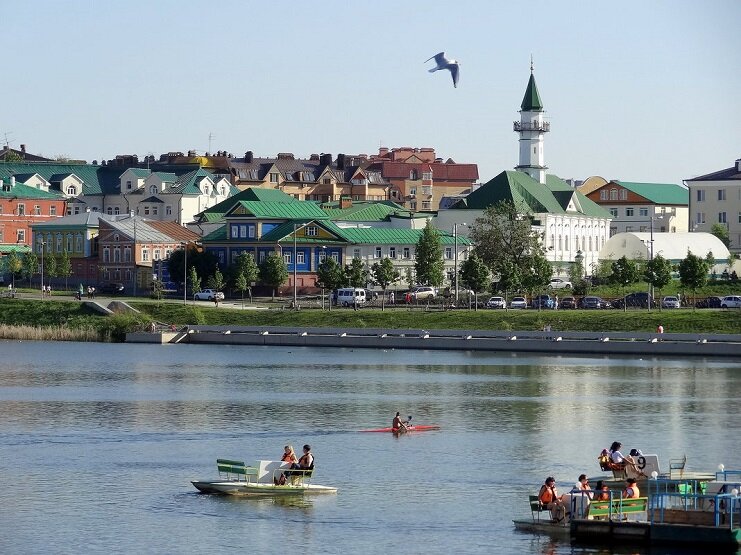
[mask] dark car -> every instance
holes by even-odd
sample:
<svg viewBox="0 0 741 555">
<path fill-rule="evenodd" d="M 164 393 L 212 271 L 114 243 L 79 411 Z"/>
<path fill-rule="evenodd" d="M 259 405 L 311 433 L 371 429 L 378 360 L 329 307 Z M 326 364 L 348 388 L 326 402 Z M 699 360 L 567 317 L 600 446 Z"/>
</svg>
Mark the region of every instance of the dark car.
<svg viewBox="0 0 741 555">
<path fill-rule="evenodd" d="M 721 308 L 722 304 L 722 297 L 713 296 L 712 297 L 708 297 L 704 299 L 697 300 L 696 304 L 696 308 Z"/>
<path fill-rule="evenodd" d="M 560 301 L 559 306 L 560 309 L 573 309 L 577 308 L 577 304 L 575 298 L 570 296 L 569 297 L 565 297 Z"/>
<path fill-rule="evenodd" d="M 120 283 L 109 283 L 101 285 L 98 289 L 98 293 L 105 294 L 119 295 L 123 294 L 125 290 L 125 286 Z"/>
<path fill-rule="evenodd" d="M 586 296 L 581 299 L 580 304 L 580 308 L 585 309 L 601 309 L 610 308 L 610 303 L 601 298 L 597 296 Z"/>
<path fill-rule="evenodd" d="M 625 308 L 626 306 L 629 308 L 644 308 L 655 307 L 657 306 L 655 300 L 646 292 L 634 292 L 636 293 L 631 293 L 620 299 L 617 299 L 612 303 L 615 308 Z"/>
</svg>

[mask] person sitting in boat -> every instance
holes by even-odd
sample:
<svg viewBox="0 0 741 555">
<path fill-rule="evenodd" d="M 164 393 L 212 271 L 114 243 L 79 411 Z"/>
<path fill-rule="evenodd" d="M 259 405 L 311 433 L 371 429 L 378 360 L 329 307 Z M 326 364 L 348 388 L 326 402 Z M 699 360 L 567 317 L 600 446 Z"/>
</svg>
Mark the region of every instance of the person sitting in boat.
<svg viewBox="0 0 741 555">
<path fill-rule="evenodd" d="M 295 485 L 296 480 L 305 474 L 305 472 L 292 472 L 292 470 L 305 471 L 314 469 L 314 457 L 311 451 L 311 446 L 307 444 L 303 446 L 303 455 L 298 460 L 298 462 L 291 465 L 290 470 L 286 470 L 283 474 L 291 476 L 291 482 Z"/>
<path fill-rule="evenodd" d="M 643 474 L 637 467 L 634 457 L 628 456 L 624 456 L 620 451 L 622 444 L 616 440 L 610 447 L 610 466 L 612 470 L 619 470 L 624 471 L 627 466 L 631 466 L 636 473 L 637 474 Z"/>
<path fill-rule="evenodd" d="M 546 508 L 550 511 L 554 522 L 561 522 L 565 518 L 566 510 L 563 500 L 563 496 L 558 495 L 555 482 L 555 478 L 548 476 L 541 487 L 538 495 L 538 499 L 542 507 Z"/>
<path fill-rule="evenodd" d="M 640 497 L 640 492 L 637 486 L 637 482 L 635 478 L 628 478 L 626 481 L 626 487 L 621 494 L 624 499 L 636 498 Z"/>
<path fill-rule="evenodd" d="M 610 499 L 609 489 L 607 485 L 601 480 L 599 480 L 596 485 L 595 490 L 594 499 L 600 501 L 605 501 Z"/>
<path fill-rule="evenodd" d="M 298 463 L 298 460 L 295 454 L 293 447 L 289 444 L 284 447 L 284 453 L 281 458 L 281 462 L 289 463 L 290 467 L 293 467 L 293 465 Z M 274 479 L 274 483 L 277 485 L 285 485 L 286 481 L 286 473 L 281 473 L 280 477 Z"/>
<path fill-rule="evenodd" d="M 591 500 L 593 496 L 591 488 L 589 484 L 587 476 L 585 474 L 581 474 L 578 479 L 571 491 L 573 493 L 585 495 Z"/>
<path fill-rule="evenodd" d="M 402 421 L 400 416 L 400 412 L 397 412 L 392 422 L 392 431 L 397 432 L 407 431 L 407 427 L 409 423 L 408 421 Z"/>
</svg>

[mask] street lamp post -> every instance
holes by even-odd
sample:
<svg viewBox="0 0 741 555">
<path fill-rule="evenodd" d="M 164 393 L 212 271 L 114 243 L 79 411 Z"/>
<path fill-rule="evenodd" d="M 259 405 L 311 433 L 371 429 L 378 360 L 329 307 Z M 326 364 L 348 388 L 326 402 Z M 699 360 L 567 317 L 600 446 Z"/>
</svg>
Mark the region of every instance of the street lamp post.
<svg viewBox="0 0 741 555">
<path fill-rule="evenodd" d="M 46 243 L 42 240 L 40 243 L 42 248 L 41 249 L 41 294 L 42 300 L 44 297 L 44 248 Z"/>
<path fill-rule="evenodd" d="M 187 242 L 181 244 L 184 250 L 184 304 L 187 305 Z"/>
<path fill-rule="evenodd" d="M 458 261 L 457 238 L 457 226 L 467 226 L 466 222 L 459 223 L 455 222 L 453 225 L 454 247 L 454 292 L 456 308 L 458 305 L 459 296 L 458 277 Z"/>
</svg>

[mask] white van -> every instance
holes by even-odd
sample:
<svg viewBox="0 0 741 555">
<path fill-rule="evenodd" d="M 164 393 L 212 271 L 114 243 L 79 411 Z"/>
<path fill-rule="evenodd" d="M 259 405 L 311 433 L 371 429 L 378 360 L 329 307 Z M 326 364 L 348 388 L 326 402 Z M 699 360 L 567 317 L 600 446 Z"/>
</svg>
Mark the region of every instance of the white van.
<svg viewBox="0 0 741 555">
<path fill-rule="evenodd" d="M 359 288 L 342 288 L 335 291 L 335 302 L 337 305 L 346 307 L 356 305 L 362 305 L 366 303 L 366 294 L 365 289 Z"/>
</svg>

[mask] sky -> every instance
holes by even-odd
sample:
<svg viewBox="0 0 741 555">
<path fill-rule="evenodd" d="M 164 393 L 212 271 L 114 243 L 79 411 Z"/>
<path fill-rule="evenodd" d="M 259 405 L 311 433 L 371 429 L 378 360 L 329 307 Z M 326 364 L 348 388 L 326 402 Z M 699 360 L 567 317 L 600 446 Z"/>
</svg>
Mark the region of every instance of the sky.
<svg viewBox="0 0 741 555">
<path fill-rule="evenodd" d="M 433 147 L 440 158 L 478 164 L 481 183 L 518 164 L 518 135 L 512 131 L 529 76 L 532 54 L 535 77 L 551 128 L 545 139 L 545 160 L 551 174 L 580 180 L 593 175 L 629 181 L 672 183 L 732 166 L 741 153 L 741 0 L 623 1 L 619 2 L 487 1 L 302 1 L 80 0 L 1 1 L 4 85 L 0 93 L 0 142 L 38 154 L 100 161 L 121 154 L 156 155 L 171 151 L 227 151 L 241 157 L 248 150 L 263 158 L 289 151 L 302 158 L 314 153 L 376 154 L 379 147 Z M 428 73 L 426 59 L 441 51 L 460 62 L 460 83 L 454 89 L 448 72 Z"/>
</svg>

